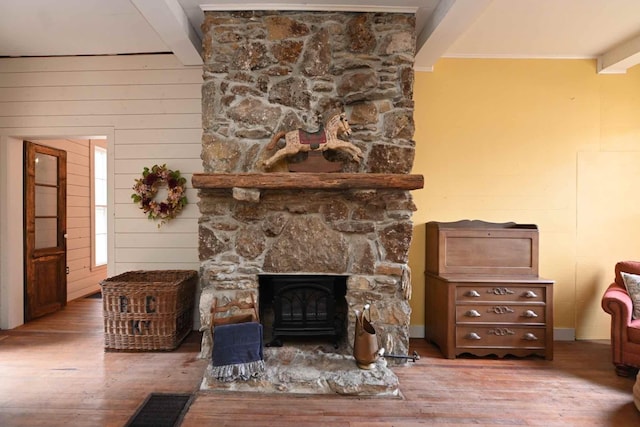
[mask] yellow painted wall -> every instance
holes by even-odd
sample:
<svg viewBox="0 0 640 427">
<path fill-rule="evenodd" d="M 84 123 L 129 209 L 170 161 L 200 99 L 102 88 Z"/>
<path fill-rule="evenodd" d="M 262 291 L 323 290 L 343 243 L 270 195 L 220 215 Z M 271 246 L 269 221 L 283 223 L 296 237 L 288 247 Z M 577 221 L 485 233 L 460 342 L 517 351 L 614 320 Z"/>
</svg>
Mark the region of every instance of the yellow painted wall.
<svg viewBox="0 0 640 427">
<path fill-rule="evenodd" d="M 613 277 L 615 261 L 626 259 L 640 260 L 640 203 L 635 202 L 640 194 L 640 65 L 621 75 L 597 75 L 595 60 L 507 60 L 443 59 L 437 63 L 434 72 L 417 72 L 414 89 L 416 132 L 416 157 L 413 173 L 425 175 L 425 188 L 412 193 L 418 209 L 414 216 L 415 230 L 410 255 L 413 288 L 412 307 L 412 327 L 424 325 L 424 224 L 429 221 L 453 221 L 463 219 L 478 219 L 495 222 L 511 221 L 537 224 L 540 231 L 540 277 L 556 280 L 554 291 L 554 327 L 575 329 L 577 339 L 609 338 L 609 317 L 600 309 L 600 297 Z"/>
</svg>

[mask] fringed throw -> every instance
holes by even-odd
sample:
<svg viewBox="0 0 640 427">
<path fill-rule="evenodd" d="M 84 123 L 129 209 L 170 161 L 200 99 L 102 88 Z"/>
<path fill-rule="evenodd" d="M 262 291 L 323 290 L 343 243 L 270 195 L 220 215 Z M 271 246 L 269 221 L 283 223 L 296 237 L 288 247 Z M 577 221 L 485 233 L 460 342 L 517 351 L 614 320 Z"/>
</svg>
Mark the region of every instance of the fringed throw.
<svg viewBox="0 0 640 427">
<path fill-rule="evenodd" d="M 212 366 L 211 371 L 212 377 L 220 381 L 231 382 L 229 381 L 243 380 L 245 381 L 250 379 L 259 377 L 265 370 L 265 365 L 263 360 L 257 361 L 230 365 L 216 366 Z"/>
<path fill-rule="evenodd" d="M 263 358 L 262 325 L 256 322 L 241 323 L 216 326 L 213 331 L 212 376 L 221 381 L 247 380 L 259 376 L 265 369 Z"/>
</svg>

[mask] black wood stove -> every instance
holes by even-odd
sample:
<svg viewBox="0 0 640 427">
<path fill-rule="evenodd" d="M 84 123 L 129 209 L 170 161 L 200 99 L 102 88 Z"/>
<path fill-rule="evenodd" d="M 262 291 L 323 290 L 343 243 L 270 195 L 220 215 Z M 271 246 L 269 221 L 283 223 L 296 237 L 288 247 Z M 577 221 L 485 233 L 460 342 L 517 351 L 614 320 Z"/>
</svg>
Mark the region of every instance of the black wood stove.
<svg viewBox="0 0 640 427">
<path fill-rule="evenodd" d="M 281 337 L 295 337 L 324 336 L 331 337 L 336 348 L 344 332 L 346 315 L 346 276 L 328 275 L 260 275 L 260 310 L 273 309 L 273 321 L 271 327 L 271 341 L 266 345 L 271 346 L 278 346 L 282 345 Z"/>
</svg>

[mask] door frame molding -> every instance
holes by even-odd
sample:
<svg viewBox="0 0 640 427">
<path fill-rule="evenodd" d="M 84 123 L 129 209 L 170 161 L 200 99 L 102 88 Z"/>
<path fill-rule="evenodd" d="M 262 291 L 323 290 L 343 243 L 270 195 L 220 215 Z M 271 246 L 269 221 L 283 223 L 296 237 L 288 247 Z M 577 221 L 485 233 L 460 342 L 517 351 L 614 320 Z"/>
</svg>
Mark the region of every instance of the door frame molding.
<svg viewBox="0 0 640 427">
<path fill-rule="evenodd" d="M 12 202 L 0 204 L 0 329 L 11 329 L 24 324 L 24 268 L 23 249 L 24 245 L 23 232 L 24 227 L 23 218 L 23 163 L 22 152 L 23 140 L 31 140 L 35 142 L 39 140 L 72 139 L 89 139 L 106 138 L 107 146 L 107 173 L 109 178 L 107 192 L 108 202 L 108 247 L 109 259 L 107 267 L 107 274 L 112 277 L 114 269 L 114 209 L 113 205 L 114 195 L 114 151 L 115 131 L 113 127 L 57 127 L 53 128 L 14 128 L 7 133 L 8 129 L 3 129 L 0 135 L 0 199 Z"/>
</svg>

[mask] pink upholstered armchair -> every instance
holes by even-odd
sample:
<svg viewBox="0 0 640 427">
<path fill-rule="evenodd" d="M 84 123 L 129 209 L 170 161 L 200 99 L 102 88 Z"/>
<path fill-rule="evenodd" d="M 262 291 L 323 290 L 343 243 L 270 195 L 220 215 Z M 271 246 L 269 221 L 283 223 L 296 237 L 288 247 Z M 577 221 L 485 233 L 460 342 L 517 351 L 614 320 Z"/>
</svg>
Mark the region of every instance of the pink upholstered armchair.
<svg viewBox="0 0 640 427">
<path fill-rule="evenodd" d="M 640 275 L 640 262 L 630 261 L 625 261 L 616 263 L 615 270 L 615 280 L 607 289 L 602 299 L 602 308 L 611 315 L 611 341 L 613 360 L 617 374 L 621 376 L 630 376 L 635 374 L 640 366 L 640 319 L 632 320 L 632 303 L 620 273 L 623 272 Z"/>
</svg>

